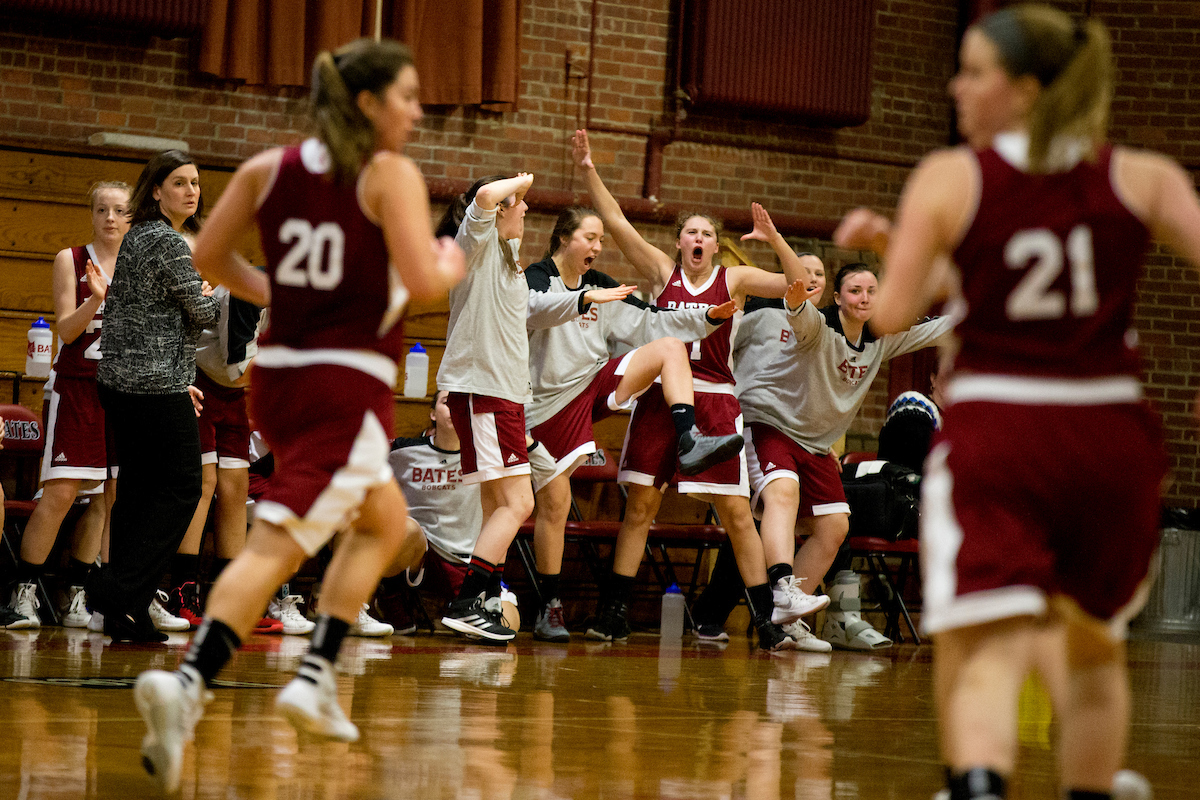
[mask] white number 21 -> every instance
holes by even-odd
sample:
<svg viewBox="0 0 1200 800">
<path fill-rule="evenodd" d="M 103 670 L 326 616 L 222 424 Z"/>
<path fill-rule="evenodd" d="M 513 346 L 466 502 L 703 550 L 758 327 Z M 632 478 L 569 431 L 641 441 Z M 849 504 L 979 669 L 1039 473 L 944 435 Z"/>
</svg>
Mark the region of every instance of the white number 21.
<svg viewBox="0 0 1200 800">
<path fill-rule="evenodd" d="M 1004 247 L 1004 262 L 1011 269 L 1029 269 L 1006 299 L 1006 315 L 1013 321 L 1058 319 L 1067 315 L 1068 301 L 1063 292 L 1051 287 L 1063 270 L 1064 259 L 1069 266 L 1069 310 L 1074 317 L 1086 317 L 1095 313 L 1099 303 L 1095 280 L 1092 233 L 1087 225 L 1077 225 L 1067 236 L 1065 247 L 1057 235 L 1048 229 L 1023 230 L 1014 235 Z"/>
</svg>

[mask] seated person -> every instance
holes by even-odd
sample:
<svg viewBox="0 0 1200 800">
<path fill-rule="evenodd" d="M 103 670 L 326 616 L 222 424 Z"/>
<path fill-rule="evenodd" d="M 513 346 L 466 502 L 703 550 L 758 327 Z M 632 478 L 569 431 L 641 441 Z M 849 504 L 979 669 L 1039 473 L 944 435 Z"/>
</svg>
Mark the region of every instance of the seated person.
<svg viewBox="0 0 1200 800">
<path fill-rule="evenodd" d="M 386 569 L 374 602 L 380 617 L 394 626 L 398 634 L 414 633 L 420 618 L 430 619 L 414 589 L 427 598 L 436 613 L 457 595 L 470 564 L 470 558 L 483 523 L 479 484 L 461 483 L 460 444 L 446 402 L 449 393 L 443 390 L 436 391 L 430 410 L 431 429 L 420 437 L 395 439 L 390 461 L 409 508 L 408 529 L 404 545 L 390 567 Z M 518 630 L 520 622 L 516 610 L 516 596 L 501 585 L 502 565 L 498 565 L 486 592 L 485 606 L 492 610 L 501 606 L 508 628 Z"/>
</svg>

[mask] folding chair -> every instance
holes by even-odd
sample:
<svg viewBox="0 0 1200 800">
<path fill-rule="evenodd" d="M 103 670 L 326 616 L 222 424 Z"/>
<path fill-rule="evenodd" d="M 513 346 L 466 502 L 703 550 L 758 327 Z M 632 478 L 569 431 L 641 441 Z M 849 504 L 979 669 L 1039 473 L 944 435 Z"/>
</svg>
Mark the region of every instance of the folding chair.
<svg viewBox="0 0 1200 800">
<path fill-rule="evenodd" d="M 0 404 L 0 415 L 4 420 L 5 436 L 0 454 L 0 472 L 5 492 L 3 529 L 0 534 L 4 550 L 14 570 L 19 562 L 19 550 L 16 544 L 37 504 L 33 499 L 38 487 L 44 438 L 41 419 L 31 411 L 23 406 L 11 404 Z M 38 586 L 42 609 L 56 624 L 58 620 L 53 603 L 43 582 L 39 579 Z"/>
</svg>

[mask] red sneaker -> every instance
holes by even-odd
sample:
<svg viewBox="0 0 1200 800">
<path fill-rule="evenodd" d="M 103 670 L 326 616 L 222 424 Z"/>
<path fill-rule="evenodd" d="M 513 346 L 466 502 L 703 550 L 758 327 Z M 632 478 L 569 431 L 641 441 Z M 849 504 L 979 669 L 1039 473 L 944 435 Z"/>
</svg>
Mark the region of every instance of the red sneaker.
<svg viewBox="0 0 1200 800">
<path fill-rule="evenodd" d="M 198 583 L 189 580 L 174 589 L 169 594 L 169 602 L 166 607 L 173 615 L 187 620 L 193 630 L 199 627 L 203 619 L 203 611 L 200 604 Z"/>
<path fill-rule="evenodd" d="M 254 630 L 255 633 L 266 634 L 282 634 L 283 630 L 283 622 L 268 616 L 261 618 Z"/>
</svg>

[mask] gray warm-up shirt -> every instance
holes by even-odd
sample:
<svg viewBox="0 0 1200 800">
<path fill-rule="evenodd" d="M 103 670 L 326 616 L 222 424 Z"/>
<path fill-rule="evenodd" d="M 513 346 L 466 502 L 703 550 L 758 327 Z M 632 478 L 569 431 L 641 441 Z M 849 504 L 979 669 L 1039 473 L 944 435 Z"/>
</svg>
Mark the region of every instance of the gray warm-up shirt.
<svg viewBox="0 0 1200 800">
<path fill-rule="evenodd" d="M 736 385 L 745 423 L 767 423 L 816 455 L 825 455 L 850 427 L 884 361 L 934 344 L 953 329 L 956 319 L 948 316 L 917 324 L 907 331 L 876 338 L 865 328 L 859 343 L 851 343 L 843 332 L 836 305 L 819 310 L 806 300 L 794 315 L 785 310 L 782 300 L 766 301 L 756 298 L 748 301 L 734 348 Z"/>
</svg>

